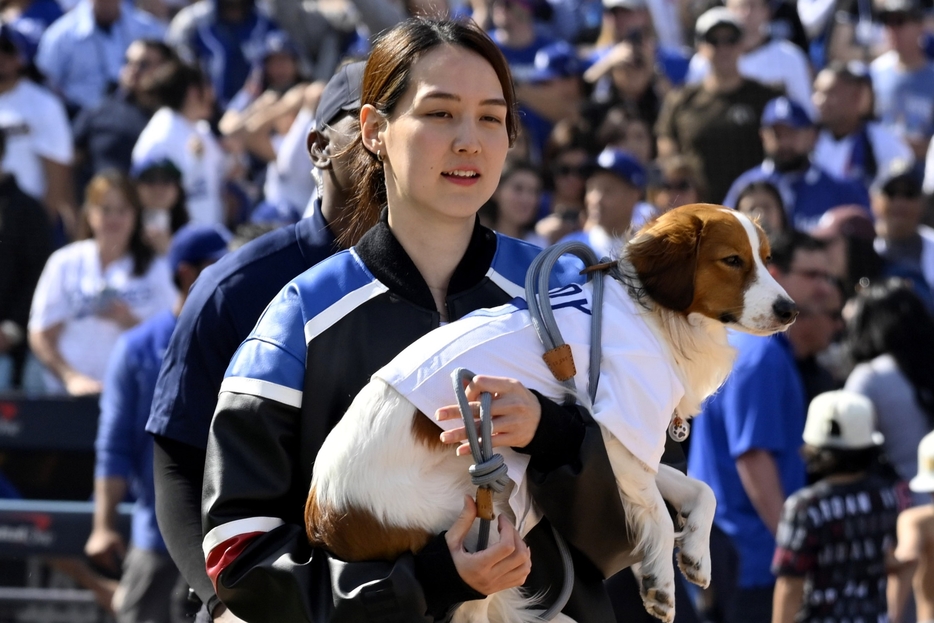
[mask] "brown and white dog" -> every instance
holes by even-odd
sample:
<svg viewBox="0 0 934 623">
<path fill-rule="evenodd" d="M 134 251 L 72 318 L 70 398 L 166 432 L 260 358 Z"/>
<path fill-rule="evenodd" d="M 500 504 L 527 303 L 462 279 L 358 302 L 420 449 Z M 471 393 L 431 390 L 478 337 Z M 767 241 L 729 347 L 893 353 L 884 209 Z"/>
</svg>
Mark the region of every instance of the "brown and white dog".
<svg viewBox="0 0 934 623">
<path fill-rule="evenodd" d="M 674 573 L 670 555 L 677 544 L 679 566 L 688 579 L 705 587 L 710 575 L 709 533 L 716 504 L 709 487 L 659 463 L 666 432 L 674 413 L 686 419 L 698 413 L 704 400 L 721 386 L 731 369 L 735 353 L 727 340 L 727 328 L 763 336 L 786 329 L 797 315 L 795 305 L 766 269 L 770 247 L 764 232 L 744 215 L 720 206 L 696 204 L 670 211 L 644 227 L 628 244 L 619 263 L 624 280 L 606 279 L 603 313 L 603 359 L 596 401 L 581 399 L 601 428 L 632 534 L 637 535 L 642 596 L 647 610 L 666 622 L 674 619 Z M 326 440 L 316 460 L 305 516 L 309 540 L 346 560 L 394 559 L 406 551 L 418 551 L 432 536 L 448 528 L 461 513 L 464 495 L 475 491 L 468 474 L 471 457 L 458 457 L 438 440 L 440 431 L 425 415 L 454 402 L 449 373 L 462 365 L 481 375 L 510 376 L 558 401 L 564 392 L 541 358 L 542 349 L 525 312 L 508 307 L 472 315 L 426 335 L 376 373 Z M 560 290 L 562 305 L 555 305 L 557 324 L 575 356 L 578 388 L 586 388 L 589 312 L 591 284 Z M 518 588 L 460 605 L 453 621 L 535 622 L 542 607 Z M 495 513 L 506 513 L 525 535 L 538 518 L 523 481 L 524 458 L 508 448 L 499 448 L 510 468 L 511 487 L 494 498 Z M 663 500 L 671 502 L 681 517 L 678 535 Z"/>
</svg>

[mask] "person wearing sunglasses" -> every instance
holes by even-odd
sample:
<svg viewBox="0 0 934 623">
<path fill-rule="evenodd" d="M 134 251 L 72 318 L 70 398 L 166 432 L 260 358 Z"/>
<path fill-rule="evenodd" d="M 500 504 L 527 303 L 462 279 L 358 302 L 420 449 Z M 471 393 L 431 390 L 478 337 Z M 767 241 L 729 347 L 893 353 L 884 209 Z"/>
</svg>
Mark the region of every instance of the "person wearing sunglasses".
<svg viewBox="0 0 934 623">
<path fill-rule="evenodd" d="M 740 43 L 743 52 L 738 61 L 740 74 L 769 85 L 781 85 L 791 98 L 803 103 L 811 113 L 811 71 L 807 57 L 801 49 L 789 41 L 773 36 L 770 28 L 773 9 L 769 0 L 725 0 L 724 5 L 737 19 L 743 29 L 743 37 Z M 703 54 L 695 54 L 690 61 L 687 83 L 699 82 L 710 70 L 709 62 Z"/>
<path fill-rule="evenodd" d="M 714 7 L 700 16 L 695 27 L 698 50 L 710 62 L 710 71 L 701 82 L 667 93 L 655 128 L 659 156 L 669 156 L 680 153 L 700 163 L 703 181 L 707 190 L 701 198 L 705 201 L 721 202 L 733 181 L 742 173 L 762 161 L 763 151 L 759 136 L 759 120 L 766 104 L 780 94 L 777 90 L 743 76 L 737 67 L 741 53 L 742 27 L 734 15 L 724 7 Z"/>
<path fill-rule="evenodd" d="M 698 202 L 702 188 L 700 184 L 700 176 L 695 165 L 689 160 L 681 156 L 672 157 L 659 159 L 657 163 L 658 174 L 654 179 L 650 179 L 647 191 L 647 200 L 657 208 L 661 213 L 680 206 Z"/>
<path fill-rule="evenodd" d="M 889 265 L 888 271 L 891 275 L 911 279 L 928 305 L 929 309 L 934 309 L 932 292 L 934 288 L 934 229 L 922 223 L 924 208 L 921 179 L 916 169 L 907 163 L 896 163 L 881 175 L 871 190 L 871 207 L 875 220 L 876 235 L 875 248 Z"/>
</svg>

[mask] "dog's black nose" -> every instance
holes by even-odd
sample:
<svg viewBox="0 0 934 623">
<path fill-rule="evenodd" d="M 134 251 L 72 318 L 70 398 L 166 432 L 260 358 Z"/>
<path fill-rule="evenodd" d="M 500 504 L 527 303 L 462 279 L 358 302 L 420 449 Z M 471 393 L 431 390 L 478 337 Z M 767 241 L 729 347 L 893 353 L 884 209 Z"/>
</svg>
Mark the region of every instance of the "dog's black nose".
<svg viewBox="0 0 934 623">
<path fill-rule="evenodd" d="M 776 300 L 772 305 L 773 312 L 778 319 L 787 324 L 793 321 L 799 313 L 796 304 L 790 299 L 782 297 Z"/>
</svg>

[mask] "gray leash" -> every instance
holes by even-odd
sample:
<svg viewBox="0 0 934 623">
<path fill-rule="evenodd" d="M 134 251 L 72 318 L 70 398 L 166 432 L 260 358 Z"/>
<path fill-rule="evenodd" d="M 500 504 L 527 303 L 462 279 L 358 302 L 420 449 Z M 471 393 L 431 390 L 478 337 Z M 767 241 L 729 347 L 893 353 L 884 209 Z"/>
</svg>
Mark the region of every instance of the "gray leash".
<svg viewBox="0 0 934 623">
<path fill-rule="evenodd" d="M 493 518 L 492 492 L 502 492 L 508 483 L 508 469 L 501 454 L 493 454 L 491 442 L 492 435 L 491 394 L 487 392 L 482 393 L 480 399 L 480 433 L 479 437 L 473 422 L 472 411 L 466 396 L 465 383 L 470 381 L 475 375 L 465 368 L 458 368 L 452 374 L 455 393 L 465 427 L 472 455 L 475 462 L 469 469 L 472 482 L 478 489 L 477 497 L 478 515 L 481 520 L 478 539 L 477 551 L 485 550 L 489 542 L 490 525 Z"/>
<path fill-rule="evenodd" d="M 554 375 L 566 388 L 565 405 L 575 404 L 578 393 L 574 379 L 575 372 L 569 346 L 564 342 L 556 322 L 548 292 L 551 273 L 560 256 L 569 253 L 575 255 L 589 268 L 597 265 L 597 257 L 587 244 L 571 242 L 552 247 L 540 253 L 533 261 L 526 275 L 525 292 L 533 326 L 546 351 L 545 360 Z M 480 403 L 480 438 L 473 423 L 473 414 L 466 396 L 464 384 L 473 378 L 473 373 L 463 368 L 459 368 L 452 373 L 455 392 L 475 464 L 470 469 L 472 483 L 478 487 L 477 501 L 480 524 L 477 551 L 485 549 L 488 543 L 492 510 L 492 493 L 503 491 L 507 483 L 507 468 L 500 454 L 493 454 L 491 443 L 492 432 L 491 397 L 488 393 L 482 393 Z M 594 280 L 593 293 L 589 387 L 591 406 L 595 400 L 601 356 L 600 348 L 604 271 L 596 270 L 588 276 Z M 565 580 L 557 599 L 539 618 L 544 621 L 550 621 L 561 612 L 569 600 L 574 584 L 574 569 L 569 548 L 553 525 L 552 530 L 561 557 Z"/>
<path fill-rule="evenodd" d="M 545 359 L 553 373 L 566 389 L 565 404 L 575 404 L 578 394 L 574 378 L 575 372 L 569 346 L 564 342 L 556 322 L 548 293 L 551 272 L 560 257 L 566 254 L 575 255 L 584 262 L 585 270 L 598 265 L 598 258 L 590 247 L 580 242 L 569 242 L 550 247 L 539 254 L 533 261 L 526 275 L 525 294 L 533 326 L 546 352 Z M 603 270 L 597 270 L 588 273 L 593 282 L 590 361 L 588 392 L 592 406 L 596 396 L 601 359 L 602 309 L 605 275 Z M 558 357 L 562 363 L 552 364 Z M 550 361 L 548 353 L 555 353 Z M 614 266 L 610 272 L 618 270 Z"/>
</svg>

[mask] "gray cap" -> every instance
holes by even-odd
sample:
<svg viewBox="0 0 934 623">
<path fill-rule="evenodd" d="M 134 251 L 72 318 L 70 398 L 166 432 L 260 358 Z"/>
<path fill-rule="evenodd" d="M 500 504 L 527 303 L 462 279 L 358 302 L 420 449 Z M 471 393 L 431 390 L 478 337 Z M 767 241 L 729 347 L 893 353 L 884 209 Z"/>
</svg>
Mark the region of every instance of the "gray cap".
<svg viewBox="0 0 934 623">
<path fill-rule="evenodd" d="M 340 112 L 352 111 L 360 108 L 360 103 L 363 75 L 366 64 L 363 60 L 345 65 L 338 70 L 328 82 L 322 92 L 315 114 L 315 129 L 319 131 L 336 117 Z"/>
</svg>

